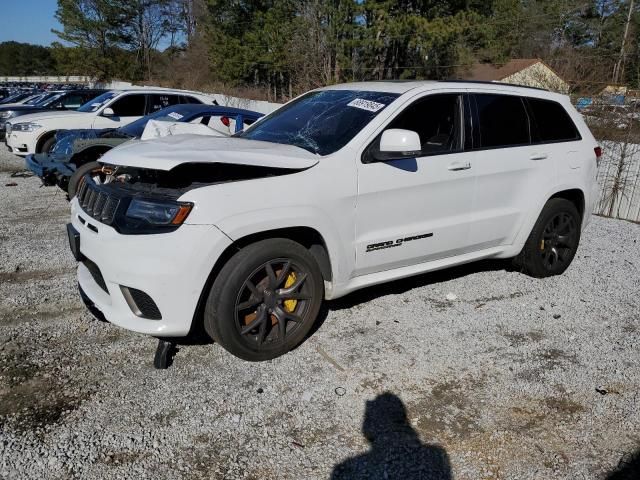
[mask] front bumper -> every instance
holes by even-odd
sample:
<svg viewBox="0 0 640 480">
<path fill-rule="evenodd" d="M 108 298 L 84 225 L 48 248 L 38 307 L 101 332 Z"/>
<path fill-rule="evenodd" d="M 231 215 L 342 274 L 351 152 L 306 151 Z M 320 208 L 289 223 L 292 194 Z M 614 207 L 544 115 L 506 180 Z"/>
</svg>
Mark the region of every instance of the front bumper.
<svg viewBox="0 0 640 480">
<path fill-rule="evenodd" d="M 12 131 L 7 134 L 5 140 L 7 145 L 12 153 L 22 156 L 24 156 L 35 152 L 35 147 L 36 139 L 35 132 L 30 132 Z"/>
<path fill-rule="evenodd" d="M 44 154 L 30 154 L 25 157 L 25 166 L 36 175 L 42 179 L 45 185 L 59 185 L 64 188 L 69 178 L 75 171 L 75 166 L 70 163 L 55 161 L 51 159 L 50 155 Z"/>
<path fill-rule="evenodd" d="M 102 313 L 108 321 L 129 330 L 156 336 L 175 337 L 186 336 L 189 332 L 200 297 L 215 262 L 232 241 L 213 225 L 183 225 L 174 232 L 150 235 L 122 235 L 109 226 L 99 223 L 83 212 L 75 198 L 71 202 L 72 225 L 80 234 L 80 252 L 87 260 L 78 264 L 78 283 L 89 302 Z M 141 317 L 135 306 L 131 306 L 131 298 L 122 287 L 143 292 L 154 301 L 161 315 L 159 320 Z"/>
</svg>

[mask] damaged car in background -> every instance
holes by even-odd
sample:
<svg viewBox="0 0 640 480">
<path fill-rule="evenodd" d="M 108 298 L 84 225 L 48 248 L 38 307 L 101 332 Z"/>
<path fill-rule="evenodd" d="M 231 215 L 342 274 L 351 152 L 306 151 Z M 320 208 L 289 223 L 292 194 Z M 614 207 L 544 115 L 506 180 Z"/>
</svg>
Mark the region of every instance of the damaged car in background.
<svg viewBox="0 0 640 480">
<path fill-rule="evenodd" d="M 156 358 L 165 359 L 171 342 L 201 328 L 230 353 L 249 361 L 269 360 L 290 351 L 303 341 L 316 321 L 323 300 L 338 298 L 360 288 L 485 258 L 512 259 L 521 271 L 537 278 L 562 274 L 571 263 L 596 198 L 596 162 L 602 151 L 567 96 L 522 87 L 454 82 L 375 82 L 328 86 L 299 97 L 230 138 L 181 135 L 125 144 L 104 154 L 101 183 L 85 174 L 71 203 L 71 223 L 67 225 L 70 247 L 77 262 L 80 293 L 86 305 L 115 325 L 161 338 Z M 162 369 L 167 361 L 155 362 Z"/>
<path fill-rule="evenodd" d="M 26 167 L 42 179 L 44 185 L 57 185 L 72 198 L 75 194 L 79 180 L 87 173 L 94 172 L 94 180 L 99 180 L 101 165 L 96 161 L 108 151 L 117 146 L 132 140 L 146 140 L 163 136 L 187 133 L 217 136 L 228 136 L 241 131 L 261 117 L 261 113 L 236 108 L 202 104 L 176 104 L 141 118 L 121 128 L 66 130 L 59 131 L 56 136 L 56 142 L 50 153 L 31 154 L 25 158 Z"/>
</svg>

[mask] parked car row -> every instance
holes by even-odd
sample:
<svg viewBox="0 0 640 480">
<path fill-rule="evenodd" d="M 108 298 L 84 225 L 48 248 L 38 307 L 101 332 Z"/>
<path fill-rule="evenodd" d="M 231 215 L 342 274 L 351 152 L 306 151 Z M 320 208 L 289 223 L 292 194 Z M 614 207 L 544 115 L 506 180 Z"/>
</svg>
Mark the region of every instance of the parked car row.
<svg viewBox="0 0 640 480">
<path fill-rule="evenodd" d="M 151 138 L 180 133 L 195 133 L 219 136 L 228 136 L 239 132 L 256 121 L 262 114 L 247 110 L 208 104 L 181 103 L 166 107 L 119 128 L 64 130 L 59 130 L 55 137 L 55 144 L 49 153 L 30 154 L 26 156 L 26 166 L 42 179 L 45 185 L 57 185 L 68 193 L 70 199 L 74 196 L 80 179 L 88 172 L 96 172 L 93 179 L 97 180 L 101 166 L 97 161 L 100 157 L 113 148 L 124 143 L 142 139 L 147 130 L 146 138 Z M 184 124 L 187 128 L 178 128 L 176 124 Z M 150 122 L 154 129 L 146 129 Z"/>
<path fill-rule="evenodd" d="M 19 122 L 33 124 L 31 135 L 9 137 L 12 148 L 31 154 L 40 150 L 35 136 L 62 129 L 65 123 L 85 127 L 117 129 L 78 135 L 60 146 L 65 165 L 88 149 L 110 148 L 89 168 L 56 165 L 57 148 L 48 156 L 28 156 L 31 168 L 74 183 L 68 232 L 70 248 L 78 262 L 79 293 L 90 310 L 121 327 L 162 338 L 177 338 L 202 329 L 233 355 L 252 361 L 272 359 L 296 347 L 309 333 L 325 299 L 335 299 L 367 286 L 486 258 L 512 259 L 521 271 L 538 278 L 562 274 L 572 261 L 596 198 L 596 166 L 602 150 L 568 97 L 540 90 L 507 85 L 454 82 L 376 82 L 330 86 L 301 96 L 244 129 L 244 112 L 235 112 L 236 124 L 231 136 L 172 134 L 161 118 L 192 118 L 200 126 L 208 113 L 168 109 L 132 128 L 119 128 L 118 119 L 153 112 L 155 91 L 133 101 L 132 93 L 106 93 L 76 113 L 58 115 L 66 120 L 56 125 L 54 117 L 25 117 Z M 120 112 L 120 101 L 134 107 Z M 140 138 L 119 144 L 122 136 Z M 158 352 L 168 351 L 160 341 Z"/>
</svg>

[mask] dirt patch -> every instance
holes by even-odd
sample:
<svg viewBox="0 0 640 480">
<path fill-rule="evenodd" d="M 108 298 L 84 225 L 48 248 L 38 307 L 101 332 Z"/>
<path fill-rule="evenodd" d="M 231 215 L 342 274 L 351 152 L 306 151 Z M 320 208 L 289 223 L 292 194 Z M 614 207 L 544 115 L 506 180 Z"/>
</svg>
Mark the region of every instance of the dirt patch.
<svg viewBox="0 0 640 480">
<path fill-rule="evenodd" d="M 428 395 L 421 400 L 412 404 L 409 409 L 413 417 L 418 417 L 417 427 L 421 434 L 428 438 L 435 437 L 439 438 L 443 435 L 460 438 L 464 438 L 483 431 L 479 423 L 480 413 L 478 407 L 480 402 L 472 400 L 473 395 L 483 388 L 485 381 L 475 378 L 467 378 L 465 379 L 452 379 L 435 384 Z"/>
<path fill-rule="evenodd" d="M 49 280 L 64 275 L 69 275 L 74 273 L 73 271 L 67 268 L 62 269 L 40 270 L 23 271 L 19 270 L 12 272 L 0 272 L 0 283 L 25 283 L 33 281 Z"/>
<path fill-rule="evenodd" d="M 547 369 L 553 369 L 568 364 L 576 365 L 579 363 L 576 356 L 573 354 L 569 354 L 559 349 L 552 348 L 543 350 L 537 353 L 536 358 L 540 363 L 541 361 L 543 367 Z"/>
<path fill-rule="evenodd" d="M 61 306 L 53 310 L 38 310 L 37 307 L 28 307 L 14 308 L 4 311 L 0 308 L 0 325 L 8 326 L 34 320 L 48 321 L 53 320 L 70 315 L 75 315 L 83 312 L 87 309 L 80 305 L 74 304 L 69 306 Z"/>
<path fill-rule="evenodd" d="M 40 367 L 29 358 L 29 354 L 24 346 L 16 343 L 11 344 L 7 343 L 0 348 L 0 429 L 9 423 L 15 431 L 25 431 L 37 429 L 50 424 L 56 423 L 62 415 L 76 409 L 81 403 L 91 395 L 86 388 L 81 392 L 71 386 L 69 380 L 53 367 Z"/>
<path fill-rule="evenodd" d="M 545 337 L 543 333 L 539 331 L 533 331 L 525 333 L 516 333 L 506 332 L 501 334 L 510 342 L 511 346 L 518 347 L 531 343 L 538 343 L 544 339 Z"/>
<path fill-rule="evenodd" d="M 586 411 L 584 406 L 568 398 L 562 397 L 550 397 L 543 400 L 546 407 L 554 413 L 562 416 L 567 415 L 574 415 Z"/>
</svg>

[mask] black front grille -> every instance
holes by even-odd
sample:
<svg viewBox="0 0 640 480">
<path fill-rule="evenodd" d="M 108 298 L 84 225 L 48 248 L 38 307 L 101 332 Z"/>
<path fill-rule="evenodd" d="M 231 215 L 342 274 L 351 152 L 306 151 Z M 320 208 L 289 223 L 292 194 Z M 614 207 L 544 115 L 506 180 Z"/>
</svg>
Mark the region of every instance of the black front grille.
<svg viewBox="0 0 640 480">
<path fill-rule="evenodd" d="M 100 287 L 102 289 L 107 293 L 109 293 L 104 279 L 98 266 L 93 262 L 89 259 L 85 258 L 82 262 L 88 270 L 92 276 L 94 280 Z"/>
<path fill-rule="evenodd" d="M 162 317 L 160 312 L 157 306 L 150 296 L 144 292 L 140 290 L 132 288 L 128 288 L 131 297 L 140 311 L 142 317 L 153 320 L 160 320 Z"/>
<path fill-rule="evenodd" d="M 82 180 L 80 185 L 76 194 L 79 203 L 84 212 L 93 218 L 105 224 L 110 224 L 112 223 L 120 201 L 119 198 L 107 192 L 94 182 L 89 176 L 85 176 Z"/>
</svg>

